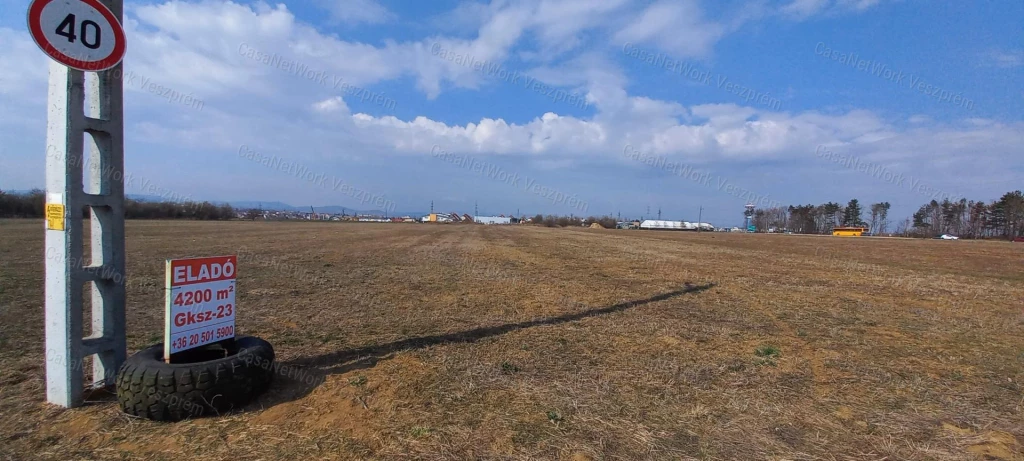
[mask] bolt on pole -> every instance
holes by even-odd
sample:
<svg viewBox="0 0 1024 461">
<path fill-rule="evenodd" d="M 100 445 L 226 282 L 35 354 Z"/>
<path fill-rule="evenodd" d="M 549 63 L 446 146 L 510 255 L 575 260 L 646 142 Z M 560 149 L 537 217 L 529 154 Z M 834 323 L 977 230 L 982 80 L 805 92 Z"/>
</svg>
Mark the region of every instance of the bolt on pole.
<svg viewBox="0 0 1024 461">
<path fill-rule="evenodd" d="M 48 402 L 65 407 L 81 406 L 85 388 L 86 358 L 93 356 L 89 386 L 95 388 L 113 385 L 117 371 L 126 358 L 123 103 L 122 64 L 86 77 L 84 72 L 51 61 L 49 77 L 46 165 L 46 198 L 45 265 L 46 393 Z M 86 209 L 90 216 L 90 261 L 84 258 L 84 213 Z M 84 323 L 85 286 L 91 287 L 91 323 L 87 336 Z M 120 21 L 123 11 L 123 0 L 100 0 Z M 88 147 L 90 156 L 83 156 Z"/>
</svg>

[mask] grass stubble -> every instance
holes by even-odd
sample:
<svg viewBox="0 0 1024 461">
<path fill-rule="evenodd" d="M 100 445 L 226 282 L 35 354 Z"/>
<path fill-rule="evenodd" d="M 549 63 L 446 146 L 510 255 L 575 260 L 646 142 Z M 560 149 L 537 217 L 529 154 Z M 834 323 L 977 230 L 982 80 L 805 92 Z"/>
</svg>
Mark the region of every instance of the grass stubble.
<svg viewBox="0 0 1024 461">
<path fill-rule="evenodd" d="M 906 459 L 911 460 L 1024 459 L 1024 245 L 1000 242 L 934 241 L 456 225 L 230 222 L 128 222 L 128 344 L 130 353 L 161 340 L 165 258 L 239 253 L 238 331 L 270 340 L 284 368 L 269 392 L 244 409 L 224 415 L 167 424 L 125 417 L 105 391 L 94 392 L 85 407 L 66 411 L 44 403 L 43 290 L 43 233 L 37 221 L 0 221 L 0 458 L 21 459 L 377 459 Z"/>
</svg>

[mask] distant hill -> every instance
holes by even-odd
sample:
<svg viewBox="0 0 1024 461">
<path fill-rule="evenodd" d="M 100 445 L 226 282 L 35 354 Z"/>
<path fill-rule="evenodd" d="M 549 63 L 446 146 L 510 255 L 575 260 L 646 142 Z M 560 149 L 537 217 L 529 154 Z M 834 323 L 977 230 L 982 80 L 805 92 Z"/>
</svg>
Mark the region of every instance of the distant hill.
<svg viewBox="0 0 1024 461">
<path fill-rule="evenodd" d="M 281 202 L 238 201 L 226 202 L 236 209 L 249 209 L 253 208 L 274 211 L 310 212 L 310 206 L 298 207 Z M 327 206 L 314 206 L 315 213 L 340 214 L 344 213 L 350 215 L 354 214 L 367 215 L 385 215 L 384 210 L 361 210 L 335 205 Z M 422 216 L 428 214 L 425 212 L 394 211 L 386 213 L 390 216 Z M 225 202 L 213 202 L 218 204 Z"/>
<path fill-rule="evenodd" d="M 222 204 L 226 203 L 236 209 L 259 209 L 271 211 L 302 211 L 297 208 L 282 202 L 272 201 L 232 201 L 228 202 L 214 201 L 215 204 Z"/>
</svg>

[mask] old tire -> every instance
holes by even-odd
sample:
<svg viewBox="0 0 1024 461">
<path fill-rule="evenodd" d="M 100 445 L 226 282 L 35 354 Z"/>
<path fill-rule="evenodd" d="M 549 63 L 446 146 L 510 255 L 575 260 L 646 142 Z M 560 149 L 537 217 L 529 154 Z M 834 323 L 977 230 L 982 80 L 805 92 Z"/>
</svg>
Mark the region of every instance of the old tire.
<svg viewBox="0 0 1024 461">
<path fill-rule="evenodd" d="M 118 372 L 116 391 L 120 406 L 125 413 L 158 421 L 177 421 L 192 417 L 217 415 L 245 405 L 269 387 L 273 373 L 274 350 L 269 343 L 257 337 L 240 336 L 227 346 L 213 345 L 201 347 L 182 353 L 182 363 L 167 364 L 163 360 L 163 343 L 145 349 L 128 358 Z"/>
</svg>

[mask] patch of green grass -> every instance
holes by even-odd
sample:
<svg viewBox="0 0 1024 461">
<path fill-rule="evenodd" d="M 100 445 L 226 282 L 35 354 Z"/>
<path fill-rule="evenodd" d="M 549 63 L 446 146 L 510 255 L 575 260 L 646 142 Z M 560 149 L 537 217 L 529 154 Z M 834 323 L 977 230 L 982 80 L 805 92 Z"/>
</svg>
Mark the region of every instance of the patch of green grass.
<svg viewBox="0 0 1024 461">
<path fill-rule="evenodd" d="M 755 349 L 755 356 L 763 358 L 776 358 L 781 356 L 781 350 L 775 346 L 767 345 L 763 345 Z"/>
<path fill-rule="evenodd" d="M 770 345 L 762 345 L 755 349 L 754 353 L 758 358 L 755 362 L 756 365 L 763 366 L 776 366 L 777 364 L 775 360 L 781 356 L 781 351 L 778 347 Z"/>
<path fill-rule="evenodd" d="M 411 428 L 410 433 L 413 437 L 419 438 L 427 436 L 432 432 L 431 428 L 423 426 L 415 426 Z"/>
<path fill-rule="evenodd" d="M 556 410 L 549 410 L 547 413 L 547 417 L 549 421 L 556 424 L 564 421 L 564 417 Z"/>
<path fill-rule="evenodd" d="M 367 383 L 368 379 L 363 375 L 358 375 L 360 376 L 354 377 L 349 379 L 349 384 L 356 387 L 362 387 Z"/>
<path fill-rule="evenodd" d="M 506 360 L 501 363 L 501 369 L 502 373 L 507 374 L 512 374 L 520 371 L 520 368 L 513 363 Z"/>
</svg>

